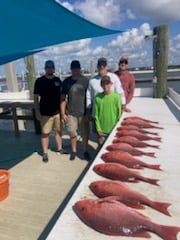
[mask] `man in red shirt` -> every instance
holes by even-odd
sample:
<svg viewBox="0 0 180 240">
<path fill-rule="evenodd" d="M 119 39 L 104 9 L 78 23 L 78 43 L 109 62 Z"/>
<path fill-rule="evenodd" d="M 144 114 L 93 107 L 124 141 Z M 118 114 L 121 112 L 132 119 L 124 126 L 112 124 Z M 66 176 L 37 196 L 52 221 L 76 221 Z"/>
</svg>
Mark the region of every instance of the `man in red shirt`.
<svg viewBox="0 0 180 240">
<path fill-rule="evenodd" d="M 124 92 L 126 100 L 126 106 L 132 99 L 134 94 L 135 84 L 135 79 L 133 75 L 127 70 L 128 64 L 128 57 L 126 56 L 122 56 L 119 61 L 119 70 L 115 72 L 118 76 L 121 82 Z M 129 112 L 131 112 L 131 110 L 126 107 L 125 107 L 124 111 Z"/>
</svg>

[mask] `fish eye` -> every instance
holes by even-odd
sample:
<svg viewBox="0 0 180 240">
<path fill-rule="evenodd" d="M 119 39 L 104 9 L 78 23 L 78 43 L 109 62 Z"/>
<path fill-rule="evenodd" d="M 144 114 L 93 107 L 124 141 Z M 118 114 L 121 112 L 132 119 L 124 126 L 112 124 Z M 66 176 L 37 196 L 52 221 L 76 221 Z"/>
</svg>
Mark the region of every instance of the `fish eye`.
<svg viewBox="0 0 180 240">
<path fill-rule="evenodd" d="M 81 207 L 81 211 L 84 211 L 85 209 L 85 207 Z"/>
</svg>

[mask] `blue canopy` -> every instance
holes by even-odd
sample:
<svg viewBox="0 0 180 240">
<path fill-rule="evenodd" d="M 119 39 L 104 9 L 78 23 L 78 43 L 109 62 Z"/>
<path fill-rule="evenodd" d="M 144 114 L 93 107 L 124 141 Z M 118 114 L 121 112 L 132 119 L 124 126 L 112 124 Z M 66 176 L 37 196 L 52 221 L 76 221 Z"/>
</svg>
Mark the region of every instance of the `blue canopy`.
<svg viewBox="0 0 180 240">
<path fill-rule="evenodd" d="M 54 0 L 38 0 L 34 1 L 26 0 L 0 0 L 0 7 L 1 11 L 0 16 L 0 29 L 1 33 L 0 44 L 0 64 L 20 58 L 33 53 L 39 49 L 69 41 L 112 34 L 123 32 L 116 30 L 112 30 L 101 27 L 86 20 L 68 10 L 59 4 Z"/>
</svg>

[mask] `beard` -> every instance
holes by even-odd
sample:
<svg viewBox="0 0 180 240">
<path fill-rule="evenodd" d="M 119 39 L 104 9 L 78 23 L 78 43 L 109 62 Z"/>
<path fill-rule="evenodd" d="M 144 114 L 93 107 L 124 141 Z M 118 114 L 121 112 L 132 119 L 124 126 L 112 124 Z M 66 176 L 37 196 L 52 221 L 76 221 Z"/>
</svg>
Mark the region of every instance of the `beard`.
<svg viewBox="0 0 180 240">
<path fill-rule="evenodd" d="M 45 74 L 48 76 L 53 76 L 54 73 L 52 72 L 50 72 Z"/>
</svg>

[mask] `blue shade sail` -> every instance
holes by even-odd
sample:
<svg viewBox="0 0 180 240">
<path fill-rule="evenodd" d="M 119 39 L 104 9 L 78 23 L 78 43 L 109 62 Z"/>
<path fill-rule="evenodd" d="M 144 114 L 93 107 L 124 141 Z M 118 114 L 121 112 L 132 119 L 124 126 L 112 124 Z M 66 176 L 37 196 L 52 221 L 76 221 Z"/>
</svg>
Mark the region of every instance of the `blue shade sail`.
<svg viewBox="0 0 180 240">
<path fill-rule="evenodd" d="M 39 49 L 58 44 L 70 41 L 112 34 L 123 32 L 119 30 L 112 30 L 101 27 L 86 20 L 68 10 L 59 4 L 54 0 L 1 0 L 0 3 L 0 29 L 1 33 L 0 42 L 0 64 L 3 64 L 3 58 L 10 59 L 11 61 L 29 54 L 29 51 L 33 52 Z"/>
<path fill-rule="evenodd" d="M 6 64 L 7 63 L 18 59 L 23 58 L 30 55 L 43 51 L 44 50 L 39 50 L 35 51 L 30 51 L 23 53 L 14 54 L 5 56 L 0 56 L 0 65 Z"/>
</svg>

